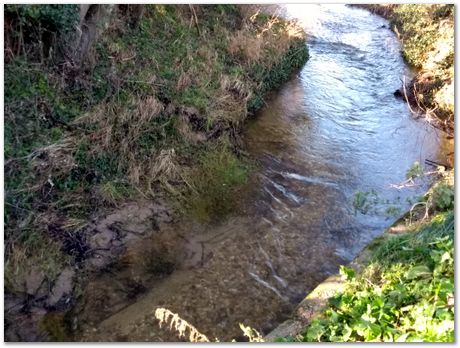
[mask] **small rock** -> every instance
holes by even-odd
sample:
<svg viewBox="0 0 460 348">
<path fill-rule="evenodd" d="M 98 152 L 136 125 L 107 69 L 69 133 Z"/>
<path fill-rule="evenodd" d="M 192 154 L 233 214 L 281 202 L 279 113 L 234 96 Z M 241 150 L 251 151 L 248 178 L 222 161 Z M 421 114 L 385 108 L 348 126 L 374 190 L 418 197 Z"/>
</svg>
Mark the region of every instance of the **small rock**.
<svg viewBox="0 0 460 348">
<path fill-rule="evenodd" d="M 34 298 L 35 296 L 35 300 L 38 300 L 46 298 L 49 294 L 49 283 L 48 279 L 44 279 L 46 280 L 44 281 L 36 292 Z"/>
<path fill-rule="evenodd" d="M 110 253 L 102 253 L 105 251 L 98 251 L 98 254 L 95 255 L 87 260 L 88 265 L 94 269 L 99 270 L 104 268 L 111 264 L 113 261 L 113 257 L 110 256 Z"/>
<path fill-rule="evenodd" d="M 62 271 L 57 280 L 52 290 L 47 302 L 48 306 L 53 306 L 57 304 L 62 297 L 67 294 L 71 294 L 73 287 L 73 278 L 75 274 L 75 269 L 68 267 Z"/>
<path fill-rule="evenodd" d="M 112 240 L 116 239 L 116 237 L 115 233 L 109 230 L 105 230 L 92 236 L 90 241 L 90 245 L 91 249 L 98 249 L 100 248 L 105 249 L 109 249 L 111 244 Z"/>
<path fill-rule="evenodd" d="M 33 320 L 38 321 L 44 316 L 45 316 L 47 312 L 44 308 L 38 307 L 32 307 L 30 310 L 30 315 Z"/>
<path fill-rule="evenodd" d="M 39 271 L 35 268 L 33 268 L 26 277 L 25 281 L 26 285 L 26 290 L 29 295 L 35 295 L 35 294 L 42 284 L 45 279 L 45 275 L 43 271 Z"/>
</svg>

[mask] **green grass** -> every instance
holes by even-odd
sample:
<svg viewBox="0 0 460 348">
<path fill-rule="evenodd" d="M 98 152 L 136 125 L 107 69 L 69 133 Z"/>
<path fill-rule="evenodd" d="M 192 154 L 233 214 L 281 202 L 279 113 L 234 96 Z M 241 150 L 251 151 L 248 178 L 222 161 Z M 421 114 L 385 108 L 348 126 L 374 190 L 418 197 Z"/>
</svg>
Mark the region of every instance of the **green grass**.
<svg viewBox="0 0 460 348">
<path fill-rule="evenodd" d="M 427 47 L 432 47 L 438 38 L 438 24 L 440 20 L 448 18 L 453 15 L 453 6 L 448 4 L 431 6 L 410 4 L 405 4 L 395 7 L 393 15 L 391 17 L 392 24 L 398 26 L 404 36 L 403 47 L 403 54 L 410 65 L 417 67 L 422 67 L 427 59 L 429 54 Z"/>
<path fill-rule="evenodd" d="M 289 49 L 288 53 L 283 57 L 281 61 L 276 64 L 268 71 L 263 65 L 255 64 L 251 69 L 249 73 L 254 80 L 259 80 L 263 82 L 252 98 L 248 101 L 248 111 L 253 112 L 262 107 L 264 103 L 263 98 L 266 92 L 279 88 L 282 83 L 287 80 L 292 72 L 298 69 L 308 60 L 309 54 L 304 42 L 299 40 L 300 41 L 294 41 Z"/>
<path fill-rule="evenodd" d="M 191 185 L 185 196 L 186 203 L 185 204 L 190 215 L 196 219 L 203 222 L 210 222 L 220 219 L 225 216 L 238 206 L 238 198 L 236 194 L 239 190 L 244 189 L 244 185 L 248 182 L 248 178 L 251 168 L 249 163 L 233 154 L 226 145 L 219 145 L 202 151 L 198 158 L 198 165 L 192 169 L 188 176 L 187 182 Z"/>
</svg>

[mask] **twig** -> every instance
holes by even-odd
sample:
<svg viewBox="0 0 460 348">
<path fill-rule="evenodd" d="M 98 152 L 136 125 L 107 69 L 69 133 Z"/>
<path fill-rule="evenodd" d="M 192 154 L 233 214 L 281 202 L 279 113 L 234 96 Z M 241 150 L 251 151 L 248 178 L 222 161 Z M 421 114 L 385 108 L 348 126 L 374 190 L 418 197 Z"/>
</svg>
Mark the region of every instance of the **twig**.
<svg viewBox="0 0 460 348">
<path fill-rule="evenodd" d="M 406 88 L 406 84 L 405 75 L 403 75 L 403 90 L 406 101 L 409 108 L 412 114 L 417 115 L 417 113 L 412 110 L 410 103 L 407 96 Z"/>
<path fill-rule="evenodd" d="M 423 216 L 422 221 L 426 219 L 428 216 L 428 211 L 429 209 L 428 202 L 416 202 L 411 208 L 409 214 L 409 225 L 413 224 L 412 223 L 412 212 L 415 207 L 421 205 L 425 205 L 426 208 L 424 218 Z"/>
<path fill-rule="evenodd" d="M 201 33 L 198 22 L 198 19 L 194 8 L 193 5 L 189 4 L 189 8 L 190 8 L 193 14 L 194 19 L 197 30 L 199 35 L 201 36 Z"/>
</svg>

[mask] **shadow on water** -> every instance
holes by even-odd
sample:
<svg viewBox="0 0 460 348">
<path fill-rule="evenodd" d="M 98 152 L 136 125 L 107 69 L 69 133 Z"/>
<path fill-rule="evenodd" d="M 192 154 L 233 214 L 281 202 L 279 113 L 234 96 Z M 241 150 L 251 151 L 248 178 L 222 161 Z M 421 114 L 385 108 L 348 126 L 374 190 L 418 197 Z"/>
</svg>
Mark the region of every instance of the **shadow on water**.
<svg viewBox="0 0 460 348">
<path fill-rule="evenodd" d="M 159 282 L 140 299 L 98 325 L 99 333 L 87 336 L 96 340 L 115 340 L 114 333 L 132 340 L 176 340 L 167 330 L 160 330 L 152 314 L 160 306 L 180 315 L 208 337 L 226 340 L 242 335 L 237 323 L 249 325 L 265 333 L 286 318 L 300 300 L 321 281 L 337 270 L 339 265 L 350 262 L 361 249 L 395 220 L 388 212 L 402 212 L 410 207 L 409 201 L 426 191 L 428 183 L 422 182 L 410 187 L 395 187 L 406 180 L 405 174 L 415 160 L 423 163 L 425 159 L 439 159 L 438 152 L 442 139 L 435 129 L 414 119 L 405 103 L 392 95 L 400 87 L 402 76 L 410 74 L 399 53 L 399 43 L 385 20 L 362 10 L 339 5 L 286 5 L 288 13 L 305 13 L 309 16 L 301 19 L 309 36 L 308 43 L 311 57 L 302 71 L 282 88 L 249 124 L 245 136 L 247 150 L 260 164 L 257 176 L 256 194 L 246 203 L 248 213 L 233 217 L 220 226 L 203 226 L 192 223 L 180 228 L 187 241 L 184 254 L 201 255 L 196 263 L 192 256 L 181 261 L 183 267 Z M 356 192 L 373 193 L 365 196 L 374 201 L 365 213 L 354 211 L 353 202 Z"/>
</svg>

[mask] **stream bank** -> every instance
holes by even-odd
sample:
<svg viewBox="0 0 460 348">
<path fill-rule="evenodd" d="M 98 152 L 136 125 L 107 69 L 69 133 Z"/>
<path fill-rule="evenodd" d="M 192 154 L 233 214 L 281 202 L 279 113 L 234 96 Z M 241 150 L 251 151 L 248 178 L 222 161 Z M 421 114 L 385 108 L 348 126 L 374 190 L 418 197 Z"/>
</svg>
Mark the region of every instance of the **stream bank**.
<svg viewBox="0 0 460 348">
<path fill-rule="evenodd" d="M 441 173 L 438 178 L 439 182 L 425 196 L 423 207 L 414 207 L 370 244 L 346 267 L 342 267 L 339 274 L 332 275 L 320 284 L 301 301 L 290 318 L 264 337 L 264 341 L 287 342 L 355 342 L 359 341 L 390 342 L 454 342 L 454 279 L 453 256 L 454 250 L 453 173 Z"/>
<path fill-rule="evenodd" d="M 404 97 L 415 112 L 420 113 L 426 120 L 447 133 L 452 137 L 454 136 L 454 5 L 448 4 L 419 5 L 415 4 L 400 5 L 396 4 L 385 5 L 380 4 L 373 5 L 352 5 L 364 8 L 389 20 L 391 28 L 397 35 L 402 44 L 401 52 L 409 65 L 417 69 L 417 73 L 412 79 L 405 81 L 405 86 L 399 89 L 400 95 Z"/>
<path fill-rule="evenodd" d="M 100 26 L 83 58 L 74 60 L 67 44 L 82 33 L 72 33 L 79 21 L 79 5 L 8 5 L 5 10 L 7 27 L 5 77 L 5 293 L 6 339 L 10 341 L 73 341 L 80 325 L 73 310 L 78 303 L 85 307 L 85 293 L 91 294 L 94 319 L 100 319 L 122 308 L 181 265 L 185 268 L 203 264 L 202 240 L 187 242 L 171 228 L 180 216 L 206 224 L 222 219 L 234 209 L 233 196 L 241 194 L 247 184 L 251 165 L 240 151 L 240 134 L 245 118 L 262 106 L 265 94 L 282 83 L 308 59 L 303 32 L 294 23 L 261 13 L 257 7 L 228 5 L 130 6 L 81 5 L 80 15 L 93 22 L 101 14 L 106 25 Z M 184 247 L 190 252 L 184 257 L 178 256 Z M 108 291 L 104 281 L 113 280 Z"/>
</svg>

